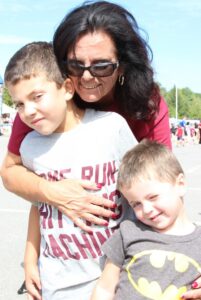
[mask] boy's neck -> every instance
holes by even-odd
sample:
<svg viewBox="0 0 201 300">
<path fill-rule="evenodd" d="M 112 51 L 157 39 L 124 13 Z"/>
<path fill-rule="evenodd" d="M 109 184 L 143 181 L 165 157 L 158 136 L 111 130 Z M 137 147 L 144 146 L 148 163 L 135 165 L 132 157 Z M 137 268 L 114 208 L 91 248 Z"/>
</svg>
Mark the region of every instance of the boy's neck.
<svg viewBox="0 0 201 300">
<path fill-rule="evenodd" d="M 184 220 L 179 220 L 181 221 L 177 224 L 174 224 L 176 225 L 163 233 L 165 234 L 179 236 L 184 236 L 192 233 L 195 229 L 195 224 L 193 223 L 188 219 Z"/>
<path fill-rule="evenodd" d="M 195 227 L 195 225 L 188 217 L 186 213 L 184 207 L 181 213 L 175 221 L 174 224 L 171 225 L 167 228 L 162 231 L 158 231 L 159 232 L 165 234 L 171 235 L 182 236 L 190 234 L 194 231 Z M 153 228 L 156 231 L 155 229 Z"/>
<path fill-rule="evenodd" d="M 63 122 L 63 125 L 61 130 L 58 131 L 61 132 L 66 132 L 71 130 L 77 126 L 81 121 L 84 115 L 85 111 L 84 109 L 81 109 L 77 107 L 73 100 L 69 100 L 67 103 L 67 109 L 65 119 Z"/>
</svg>

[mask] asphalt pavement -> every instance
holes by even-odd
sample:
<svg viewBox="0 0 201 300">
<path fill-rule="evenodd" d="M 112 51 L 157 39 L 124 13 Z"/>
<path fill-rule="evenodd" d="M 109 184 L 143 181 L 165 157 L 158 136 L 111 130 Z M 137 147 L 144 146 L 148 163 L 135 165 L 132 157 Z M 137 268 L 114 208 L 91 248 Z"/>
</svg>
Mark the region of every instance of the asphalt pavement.
<svg viewBox="0 0 201 300">
<path fill-rule="evenodd" d="M 29 209 L 30 205 L 29 202 L 25 201 L 13 194 L 7 191 L 3 186 L 1 179 L 0 180 L 0 248 L 0 300 L 23 300 L 27 299 L 26 294 L 18 295 L 17 291 L 20 287 L 24 279 L 24 273 L 22 265 L 23 260 L 28 218 Z M 1 163 L 6 152 L 8 140 L 8 136 L 0 136 L 0 163 Z"/>
<path fill-rule="evenodd" d="M 27 228 L 28 216 L 30 206 L 29 202 L 25 201 L 4 189 L 2 182 L 0 178 L 0 300 L 26 300 L 26 294 L 18 296 L 17 291 L 20 287 L 24 279 L 22 263 L 23 259 Z M 185 198 L 185 202 L 189 215 L 193 221 L 201 223 L 201 145 L 187 145 L 184 147 L 174 147 L 172 151 L 176 154 L 184 169 L 188 185 L 187 192 Z M 0 163 L 1 163 L 5 154 L 8 141 L 8 137 L 4 136 L 0 136 Z"/>
</svg>

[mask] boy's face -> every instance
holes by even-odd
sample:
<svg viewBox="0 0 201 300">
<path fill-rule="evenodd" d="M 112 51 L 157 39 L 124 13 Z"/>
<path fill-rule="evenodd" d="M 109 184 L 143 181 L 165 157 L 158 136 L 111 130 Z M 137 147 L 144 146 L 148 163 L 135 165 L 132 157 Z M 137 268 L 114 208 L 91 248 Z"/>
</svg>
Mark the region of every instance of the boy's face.
<svg viewBox="0 0 201 300">
<path fill-rule="evenodd" d="M 163 233 L 172 232 L 177 229 L 178 221 L 180 221 L 183 216 L 184 212 L 182 197 L 184 196 L 185 190 L 184 185 L 185 187 L 183 174 L 179 174 L 182 176 L 178 180 L 174 185 L 170 183 L 164 182 L 157 180 L 148 180 L 140 181 L 138 180 L 133 182 L 130 189 L 123 187 L 121 191 L 133 209 L 136 215 L 137 219 L 154 229 L 155 231 Z"/>
<path fill-rule="evenodd" d="M 29 79 L 21 80 L 15 85 L 8 85 L 8 89 L 10 94 L 17 109 L 20 117 L 22 121 L 30 127 L 38 132 L 43 135 L 48 135 L 54 132 L 62 132 L 65 121 L 67 107 L 66 96 L 67 92 L 65 86 L 58 88 L 55 82 L 48 81 L 44 75 L 40 76 L 32 77 Z"/>
</svg>

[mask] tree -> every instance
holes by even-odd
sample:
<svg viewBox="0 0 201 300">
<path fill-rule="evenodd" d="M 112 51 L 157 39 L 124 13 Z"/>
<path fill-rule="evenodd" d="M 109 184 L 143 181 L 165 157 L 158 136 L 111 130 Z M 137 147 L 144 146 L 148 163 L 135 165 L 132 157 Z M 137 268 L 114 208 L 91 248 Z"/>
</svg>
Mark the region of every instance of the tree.
<svg viewBox="0 0 201 300">
<path fill-rule="evenodd" d="M 181 89 L 177 89 L 178 101 L 178 118 L 181 119 L 185 116 L 188 119 L 201 119 L 201 94 L 196 93 L 198 94 L 192 92 L 189 88 L 183 88 Z M 176 117 L 176 87 L 174 86 L 171 90 L 167 91 L 165 89 L 160 86 L 160 89 L 161 93 L 164 97 L 168 105 L 169 111 L 169 116 L 172 117 Z"/>
<path fill-rule="evenodd" d="M 161 93 L 164 97 L 167 103 L 169 110 L 169 116 L 171 117 L 175 117 L 176 114 L 175 107 L 176 104 L 175 103 L 176 99 L 175 101 L 175 87 L 174 87 L 169 91 L 164 90 L 166 89 L 161 89 Z"/>
<path fill-rule="evenodd" d="M 7 104 L 9 106 L 13 106 L 13 104 L 10 94 L 9 94 L 7 89 L 5 86 L 3 89 L 3 96 L 2 94 L 3 103 Z"/>
</svg>

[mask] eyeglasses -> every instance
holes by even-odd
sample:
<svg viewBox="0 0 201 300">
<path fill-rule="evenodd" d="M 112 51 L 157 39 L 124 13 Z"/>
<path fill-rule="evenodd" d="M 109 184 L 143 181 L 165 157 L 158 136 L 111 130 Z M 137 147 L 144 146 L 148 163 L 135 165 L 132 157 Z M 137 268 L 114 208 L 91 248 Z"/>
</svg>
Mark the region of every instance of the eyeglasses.
<svg viewBox="0 0 201 300">
<path fill-rule="evenodd" d="M 102 62 L 94 64 L 91 65 L 87 67 L 81 64 L 77 61 L 67 61 L 66 63 L 67 71 L 68 75 L 80 77 L 82 76 L 85 70 L 88 70 L 92 76 L 97 77 L 106 77 L 111 76 L 118 67 L 119 66 L 119 62 L 118 61 L 114 63 L 110 62 Z"/>
</svg>

